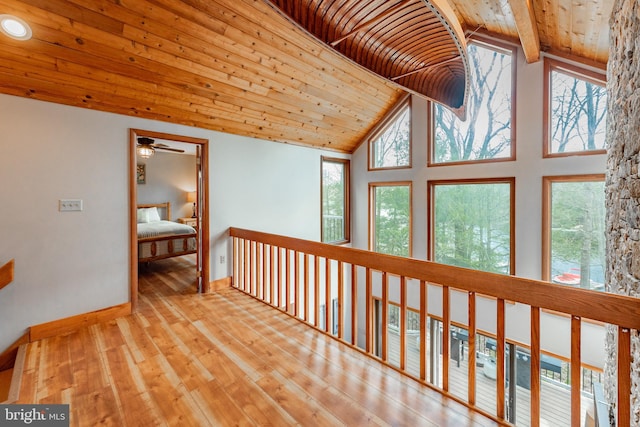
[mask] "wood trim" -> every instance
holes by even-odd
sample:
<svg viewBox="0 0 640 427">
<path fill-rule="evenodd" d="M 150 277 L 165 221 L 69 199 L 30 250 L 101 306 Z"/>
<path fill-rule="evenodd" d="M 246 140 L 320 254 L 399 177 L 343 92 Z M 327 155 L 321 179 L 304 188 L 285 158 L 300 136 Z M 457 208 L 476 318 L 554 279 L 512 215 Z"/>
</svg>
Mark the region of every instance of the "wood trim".
<svg viewBox="0 0 640 427">
<path fill-rule="evenodd" d="M 5 349 L 0 355 L 0 371 L 11 369 L 15 364 L 18 351 L 19 347 L 24 344 L 29 343 L 29 330 L 20 337 L 14 342 Z"/>
<path fill-rule="evenodd" d="M 1 267 L 0 268 L 0 289 L 4 288 L 4 287 L 13 282 L 14 278 L 14 274 L 15 260 L 11 258 L 11 260 Z"/>
<path fill-rule="evenodd" d="M 640 300 L 626 296 L 568 287 L 543 281 L 493 273 L 440 264 L 428 261 L 370 252 L 365 250 L 325 244 L 313 241 L 305 240 L 230 227 L 230 236 L 238 238 L 259 240 L 305 253 L 312 253 L 316 255 L 375 270 L 382 271 L 418 280 L 423 280 L 435 285 L 446 285 L 461 291 L 473 291 L 480 294 L 568 314 L 634 329 L 640 329 Z"/>
<path fill-rule="evenodd" d="M 29 338 L 30 342 L 37 341 L 42 339 L 65 334 L 93 324 L 109 321 L 121 317 L 132 314 L 132 304 L 128 302 L 116 306 L 110 307 L 95 311 L 69 317 L 32 326 L 29 332 Z"/>
<path fill-rule="evenodd" d="M 19 398 L 20 391 L 21 387 L 25 363 L 26 353 L 26 346 L 22 345 L 18 349 L 13 369 L 11 381 L 7 398 L 4 403 L 9 404 L 16 402 Z"/>
<path fill-rule="evenodd" d="M 617 426 L 625 426 L 630 425 L 631 399 L 631 333 L 628 328 L 618 327 L 618 339 L 617 354 L 618 358 L 617 365 L 618 375 L 617 382 Z"/>
<path fill-rule="evenodd" d="M 571 421 L 572 427 L 580 427 L 581 409 L 581 324 L 581 319 L 576 316 L 572 316 L 571 323 L 571 362 L 570 375 L 572 387 L 571 388 Z"/>
<path fill-rule="evenodd" d="M 212 292 L 220 290 L 229 287 L 233 286 L 233 278 L 230 276 L 222 278 L 209 282 L 209 286 L 207 292 Z"/>
<path fill-rule="evenodd" d="M 540 335 L 541 331 L 540 324 L 540 308 L 533 306 L 530 309 L 530 335 L 531 345 L 530 354 L 531 358 L 530 371 L 530 415 L 530 423 L 531 427 L 540 427 L 540 394 L 541 386 L 540 369 L 541 365 L 540 352 Z"/>
</svg>

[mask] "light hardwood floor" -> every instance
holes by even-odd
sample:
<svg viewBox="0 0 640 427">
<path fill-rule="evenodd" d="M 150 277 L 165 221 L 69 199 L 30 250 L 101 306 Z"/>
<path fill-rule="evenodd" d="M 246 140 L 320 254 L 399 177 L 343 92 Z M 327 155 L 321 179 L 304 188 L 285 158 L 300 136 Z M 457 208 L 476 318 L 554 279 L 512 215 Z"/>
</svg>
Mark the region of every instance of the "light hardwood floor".
<svg viewBox="0 0 640 427">
<path fill-rule="evenodd" d="M 492 426 L 496 423 L 374 361 L 362 354 L 321 334 L 290 317 L 231 288 L 204 295 L 195 294 L 192 257 L 155 262 L 141 275 L 139 308 L 136 314 L 65 335 L 31 343 L 28 348 L 20 398 L 21 403 L 69 403 L 72 425 L 156 426 L 236 426 L 255 425 L 288 426 L 384 425 L 403 426 Z"/>
</svg>

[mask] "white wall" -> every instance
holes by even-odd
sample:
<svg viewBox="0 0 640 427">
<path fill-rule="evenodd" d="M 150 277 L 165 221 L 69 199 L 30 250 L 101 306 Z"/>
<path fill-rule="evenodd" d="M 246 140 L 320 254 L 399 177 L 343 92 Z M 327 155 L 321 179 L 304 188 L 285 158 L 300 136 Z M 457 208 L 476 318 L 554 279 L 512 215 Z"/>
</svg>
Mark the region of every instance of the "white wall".
<svg viewBox="0 0 640 427">
<path fill-rule="evenodd" d="M 0 352 L 21 336 L 29 326 L 124 303 L 129 301 L 128 172 L 129 128 L 134 128 L 209 139 L 211 254 L 212 280 L 229 275 L 227 229 L 234 226 L 284 234 L 295 237 L 318 240 L 320 233 L 320 156 L 329 154 L 324 151 L 230 135 L 201 129 L 53 104 L 0 94 L 0 266 L 14 257 L 16 262 L 15 282 L 0 291 Z M 58 211 L 58 200 L 65 198 L 83 199 L 84 211 L 62 213 Z M 225 255 L 226 263 L 220 264 L 220 255 Z"/>
<path fill-rule="evenodd" d="M 362 144 L 352 157 L 352 201 L 353 247 L 367 249 L 368 189 L 368 182 L 403 181 L 412 181 L 413 193 L 413 258 L 426 259 L 427 249 L 427 180 L 499 177 L 516 177 L 515 231 L 516 255 L 515 271 L 518 276 L 535 279 L 541 279 L 542 237 L 542 176 L 554 175 L 604 173 L 606 165 L 606 155 L 596 155 L 543 159 L 543 62 L 527 64 L 520 50 L 517 58 L 516 161 L 450 166 L 427 167 L 427 103 L 423 98 L 412 97 L 413 165 L 411 169 L 375 171 L 367 171 L 367 144 Z M 569 321 L 545 313 L 542 322 L 542 348 L 567 357 L 570 351 L 568 345 Z M 604 335 L 601 329 L 587 326 L 583 334 L 583 362 L 601 367 L 604 360 Z M 529 309 L 518 305 L 509 305 L 507 309 L 508 329 L 508 338 L 524 343 L 529 343 Z M 495 310 L 481 315 L 493 319 Z M 465 304 L 461 310 L 466 313 Z"/>
<path fill-rule="evenodd" d="M 174 221 L 182 217 L 191 217 L 193 213 L 193 204 L 186 201 L 186 192 L 196 191 L 196 184 L 197 176 L 195 155 L 172 153 L 156 150 L 155 154 L 148 159 L 139 159 L 138 164 L 145 164 L 146 174 L 146 184 L 137 184 L 137 200 L 139 204 L 161 203 L 167 201 L 171 202 L 171 216 L 170 220 Z"/>
</svg>

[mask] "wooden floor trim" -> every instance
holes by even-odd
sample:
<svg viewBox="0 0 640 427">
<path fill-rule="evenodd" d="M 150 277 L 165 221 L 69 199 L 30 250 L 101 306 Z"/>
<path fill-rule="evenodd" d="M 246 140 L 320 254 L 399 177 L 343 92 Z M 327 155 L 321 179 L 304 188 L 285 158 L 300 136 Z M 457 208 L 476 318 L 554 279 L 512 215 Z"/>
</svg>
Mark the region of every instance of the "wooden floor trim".
<svg viewBox="0 0 640 427">
<path fill-rule="evenodd" d="M 131 313 L 131 303 L 126 303 L 91 312 L 73 316 L 32 326 L 29 333 L 29 338 L 31 342 L 75 331 L 81 328 L 125 316 Z"/>
</svg>

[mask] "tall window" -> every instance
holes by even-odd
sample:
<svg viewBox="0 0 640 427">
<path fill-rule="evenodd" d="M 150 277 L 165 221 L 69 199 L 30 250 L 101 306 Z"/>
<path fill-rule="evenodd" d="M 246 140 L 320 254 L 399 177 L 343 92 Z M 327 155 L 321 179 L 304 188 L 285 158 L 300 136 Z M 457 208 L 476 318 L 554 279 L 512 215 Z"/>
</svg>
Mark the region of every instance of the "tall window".
<svg viewBox="0 0 640 427">
<path fill-rule="evenodd" d="M 501 178 L 473 181 L 429 181 L 428 187 L 432 221 L 430 225 L 431 245 L 430 259 L 440 263 L 504 274 L 514 274 L 514 188 L 514 178 Z"/>
<path fill-rule="evenodd" d="M 470 66 L 470 89 L 467 104 L 467 119 L 463 122 L 447 109 L 439 105 L 433 105 L 429 158 L 429 164 L 436 164 L 475 161 L 510 160 L 515 158 L 513 146 L 515 137 L 514 127 L 511 125 L 514 121 L 513 90 L 515 86 L 515 52 L 513 48 L 490 46 L 473 40 L 468 47 L 468 55 Z"/>
<path fill-rule="evenodd" d="M 604 174 L 590 175 L 551 177 L 543 177 L 545 208 L 543 215 L 543 279 L 561 284 L 595 290 L 604 290 L 605 236 L 605 207 Z"/>
<path fill-rule="evenodd" d="M 545 116 L 547 121 L 545 129 L 545 143 L 544 156 L 553 156 L 581 153 L 586 154 L 593 154 L 602 153 L 605 149 L 607 99 L 604 76 L 545 58 Z"/>
<path fill-rule="evenodd" d="M 377 252 L 401 256 L 411 256 L 411 182 L 395 182 L 393 183 L 370 183 L 370 249 Z"/>
<path fill-rule="evenodd" d="M 329 243 L 344 243 L 350 241 L 349 190 L 349 176 L 350 164 L 349 160 L 336 158 L 322 157 L 321 195 L 322 201 L 322 215 L 321 238 L 322 242 Z"/>
<path fill-rule="evenodd" d="M 405 168 L 411 167 L 411 112 L 409 99 L 401 104 L 400 108 L 385 121 L 379 131 L 375 133 L 369 142 L 369 170 L 380 169 Z"/>
</svg>

